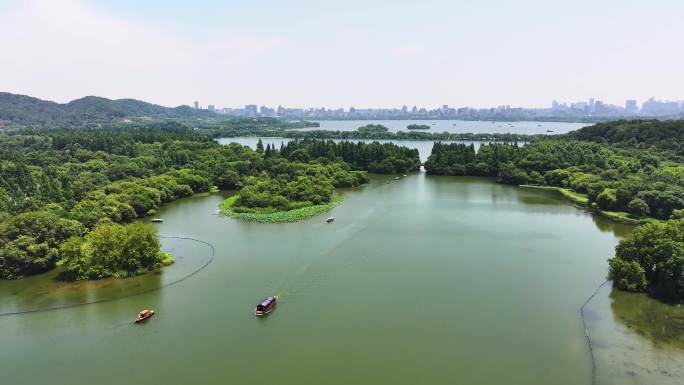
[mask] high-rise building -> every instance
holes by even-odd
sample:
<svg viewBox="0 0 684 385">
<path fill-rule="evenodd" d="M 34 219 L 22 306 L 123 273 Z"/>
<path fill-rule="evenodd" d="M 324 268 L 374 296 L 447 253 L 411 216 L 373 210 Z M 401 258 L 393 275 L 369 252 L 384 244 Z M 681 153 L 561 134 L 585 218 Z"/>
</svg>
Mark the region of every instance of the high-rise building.
<svg viewBox="0 0 684 385">
<path fill-rule="evenodd" d="M 604 105 L 602 101 L 598 100 L 594 102 L 594 107 L 592 111 L 592 112 L 596 112 L 599 113 L 603 111 L 604 107 Z"/>
<path fill-rule="evenodd" d="M 245 111 L 245 115 L 248 116 L 253 117 L 257 115 L 257 105 L 253 104 L 249 104 L 251 105 L 245 105 L 244 109 Z"/>
<path fill-rule="evenodd" d="M 276 113 L 275 109 L 267 107 L 268 106 L 261 106 L 259 110 L 261 116 L 270 117 L 275 117 L 276 115 Z"/>
<path fill-rule="evenodd" d="M 214 112 L 215 110 L 215 106 L 213 105 L 208 105 L 208 110 Z"/>
<path fill-rule="evenodd" d="M 635 100 L 626 100 L 625 105 L 625 109 L 626 111 L 631 113 L 639 111 L 638 110 L 637 101 Z"/>
<path fill-rule="evenodd" d="M 195 109 L 199 109 L 199 102 L 197 101 L 194 102 L 194 107 Z"/>
</svg>

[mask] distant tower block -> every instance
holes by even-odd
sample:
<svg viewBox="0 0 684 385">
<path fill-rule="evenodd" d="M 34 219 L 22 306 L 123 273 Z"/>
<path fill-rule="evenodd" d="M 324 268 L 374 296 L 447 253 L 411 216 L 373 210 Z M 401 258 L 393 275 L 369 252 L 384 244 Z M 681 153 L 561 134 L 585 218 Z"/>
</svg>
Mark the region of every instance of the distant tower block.
<svg viewBox="0 0 684 385">
<path fill-rule="evenodd" d="M 195 109 L 199 109 L 199 102 L 197 101 L 194 102 L 194 107 Z"/>
</svg>

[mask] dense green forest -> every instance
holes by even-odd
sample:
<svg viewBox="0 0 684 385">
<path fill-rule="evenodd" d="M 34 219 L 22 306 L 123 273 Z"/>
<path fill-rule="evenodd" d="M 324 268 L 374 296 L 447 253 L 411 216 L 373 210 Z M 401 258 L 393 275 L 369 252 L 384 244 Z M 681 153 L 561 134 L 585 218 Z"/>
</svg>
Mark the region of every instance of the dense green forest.
<svg viewBox="0 0 684 385">
<path fill-rule="evenodd" d="M 330 140 L 326 141 L 306 139 L 307 140 L 291 141 L 279 151 L 283 156 L 291 160 L 307 161 L 311 159 L 315 159 L 331 161 L 339 158 L 350 165 L 352 169 L 387 174 L 402 173 L 419 170 L 420 161 L 418 149 L 411 149 L 391 143 L 380 143 L 376 142 L 368 143 L 344 141 L 337 143 Z"/>
<path fill-rule="evenodd" d="M 568 138 L 585 141 L 592 141 L 620 147 L 639 148 L 647 148 L 654 147 L 661 150 L 670 150 L 679 155 L 684 155 L 684 120 L 668 120 L 664 121 L 654 120 L 636 120 L 632 121 L 620 120 L 591 125 L 564 135 Z"/>
<path fill-rule="evenodd" d="M 117 260 L 126 257 L 125 250 L 119 249 L 119 254 L 109 254 L 107 261 L 93 258 L 96 242 L 87 235 L 94 231 L 110 233 L 110 238 L 125 237 L 132 220 L 154 214 L 161 204 L 196 193 L 209 191 L 213 188 L 239 190 L 241 208 L 267 211 L 292 209 L 331 201 L 333 188 L 357 186 L 368 181 L 363 171 L 370 169 L 376 172 L 402 172 L 417 168 L 417 151 L 393 145 L 338 143 L 308 140 L 291 142 L 281 149 L 260 146 L 255 150 L 235 144 L 225 146 L 218 144 L 207 133 L 176 123 L 155 123 L 114 129 L 26 129 L 0 137 L 0 260 L 0 278 L 17 278 L 46 271 L 55 267 L 60 260 L 70 272 L 65 278 L 95 278 L 135 274 L 163 263 L 166 259 L 157 252 L 141 255 L 138 262 L 121 264 Z M 125 224 L 122 228 L 112 224 Z"/>
</svg>

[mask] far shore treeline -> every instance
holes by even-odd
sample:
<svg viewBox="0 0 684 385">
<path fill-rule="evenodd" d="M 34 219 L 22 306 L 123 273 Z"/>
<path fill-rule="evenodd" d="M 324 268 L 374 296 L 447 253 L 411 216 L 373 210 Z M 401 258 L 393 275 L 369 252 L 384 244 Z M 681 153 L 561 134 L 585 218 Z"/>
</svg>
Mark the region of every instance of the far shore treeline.
<svg viewBox="0 0 684 385">
<path fill-rule="evenodd" d="M 153 119 L 122 119 L 117 109 L 103 114 L 97 107 L 102 101 L 95 98 L 93 109 L 82 104 L 57 108 L 50 121 L 17 108 L 12 111 L 20 121 L 4 120 L 0 124 L 0 279 L 12 279 L 40 273 L 60 266 L 62 279 L 88 279 L 136 275 L 172 262 L 171 256 L 161 252 L 155 228 L 134 221 L 153 214 L 160 205 L 185 196 L 218 189 L 237 191 L 222 207 L 223 212 L 245 219 L 266 216 L 267 221 L 296 220 L 324 211 L 341 200 L 334 189 L 359 186 L 369 181 L 366 172 L 395 174 L 416 171 L 420 163 L 417 150 L 390 143 L 335 142 L 323 139 L 394 139 L 432 140 L 436 142 L 424 167 L 429 175 L 464 175 L 493 177 L 502 183 L 554 189 L 612 219 L 644 224 L 620 243 L 609 265 L 616 288 L 646 292 L 660 299 L 678 302 L 684 300 L 684 214 L 684 121 L 619 121 L 596 124 L 564 135 L 462 134 L 415 132 L 390 132 L 382 125 L 367 125 L 355 131 L 294 130 L 315 125 L 309 122 L 286 122 L 271 118 L 214 120 L 182 110 L 154 110 L 159 116 Z M 224 136 L 266 135 L 297 139 L 277 148 L 259 143 L 255 150 L 237 144 L 219 145 L 213 138 Z M 473 145 L 444 142 L 452 140 L 479 140 L 485 142 L 476 152 Z M 117 108 L 129 108 L 126 102 L 118 101 Z"/>
</svg>

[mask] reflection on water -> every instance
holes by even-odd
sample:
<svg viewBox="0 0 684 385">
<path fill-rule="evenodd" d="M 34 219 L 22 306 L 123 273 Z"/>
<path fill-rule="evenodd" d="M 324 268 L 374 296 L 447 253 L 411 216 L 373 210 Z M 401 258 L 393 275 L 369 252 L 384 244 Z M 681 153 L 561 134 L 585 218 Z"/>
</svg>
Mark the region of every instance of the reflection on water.
<svg viewBox="0 0 684 385">
<path fill-rule="evenodd" d="M 597 385 L 648 385 L 652 384 L 671 385 L 684 383 L 684 308 L 665 304 L 649 298 L 648 295 L 623 292 L 606 285 L 588 306 L 588 315 L 587 320 L 597 365 Z"/>
<path fill-rule="evenodd" d="M 109 301 L 152 291 L 173 283 L 192 273 L 205 264 L 212 254 L 209 246 L 191 240 L 177 239 L 162 239 L 162 248 L 174 255 L 175 263 L 168 267 L 143 275 L 122 279 L 107 279 L 88 281 L 64 282 L 56 279 L 59 273 L 59 268 L 47 273 L 15 281 L 0 281 L 0 314 L 28 312 L 39 311 L 90 303 Z M 201 254 L 201 258 L 187 258 L 193 248 L 207 250 Z"/>
<path fill-rule="evenodd" d="M 618 238 L 623 238 L 629 234 L 633 230 L 635 226 L 628 224 L 621 223 L 610 220 L 599 215 L 593 215 L 592 219 L 597 228 L 602 232 L 613 232 Z"/>
<path fill-rule="evenodd" d="M 669 305 L 655 300 L 642 293 L 630 293 L 614 289 L 610 292 L 611 306 L 614 317 L 628 328 L 634 330 L 634 332 L 651 340 L 654 346 L 671 349 L 684 349 L 684 308 L 680 305 Z"/>
</svg>

